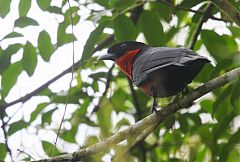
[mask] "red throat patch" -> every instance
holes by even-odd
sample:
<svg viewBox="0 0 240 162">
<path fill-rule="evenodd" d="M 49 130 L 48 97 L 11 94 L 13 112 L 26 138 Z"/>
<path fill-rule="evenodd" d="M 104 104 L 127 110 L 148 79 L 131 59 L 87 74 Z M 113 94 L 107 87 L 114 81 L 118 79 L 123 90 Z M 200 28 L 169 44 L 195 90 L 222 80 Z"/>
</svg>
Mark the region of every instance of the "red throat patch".
<svg viewBox="0 0 240 162">
<path fill-rule="evenodd" d="M 139 53 L 140 49 L 136 49 L 136 50 L 127 51 L 125 54 L 116 60 L 116 63 L 120 68 L 128 77 L 132 78 L 132 69 L 133 63 L 135 56 Z"/>
</svg>

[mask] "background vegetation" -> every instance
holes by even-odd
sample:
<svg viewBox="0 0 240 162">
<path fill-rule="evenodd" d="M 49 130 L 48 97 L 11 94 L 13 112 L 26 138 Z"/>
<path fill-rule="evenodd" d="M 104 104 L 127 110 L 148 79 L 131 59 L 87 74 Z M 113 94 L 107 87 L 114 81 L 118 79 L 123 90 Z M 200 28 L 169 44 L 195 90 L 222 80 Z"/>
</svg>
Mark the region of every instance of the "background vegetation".
<svg viewBox="0 0 240 162">
<path fill-rule="evenodd" d="M 109 62 L 96 62 L 96 56 L 114 43 L 126 40 L 140 40 L 152 46 L 183 46 L 191 48 L 198 53 L 208 56 L 212 61 L 213 66 L 207 65 L 190 86 L 192 89 L 203 83 L 239 66 L 240 57 L 239 52 L 240 48 L 239 7 L 240 3 L 238 0 L 218 1 L 183 0 L 148 0 L 93 0 L 89 1 L 63 0 L 61 5 L 57 6 L 50 0 L 20 0 L 18 6 L 19 17 L 15 20 L 12 32 L 0 37 L 0 72 L 1 86 L 0 95 L 1 127 L 0 160 L 31 160 L 55 156 L 70 152 L 69 148 L 73 145 L 76 150 L 90 146 L 114 134 L 148 115 L 152 99 L 141 92 L 116 68 Z M 119 160 L 117 155 L 121 155 L 121 161 L 193 161 L 197 162 L 210 161 L 223 161 L 234 162 L 240 160 L 240 115 L 240 109 L 239 92 L 240 78 L 237 81 L 222 87 L 199 99 L 192 108 L 179 111 L 175 114 L 170 116 L 163 122 L 146 138 L 128 148 L 122 143 L 109 152 L 103 152 L 84 159 L 83 161 L 102 161 Z M 72 25 L 75 31 L 78 24 L 86 22 L 94 24 L 95 28 L 91 33 L 85 44 L 74 44 L 83 48 L 80 60 L 76 60 L 73 65 L 51 79 L 38 88 L 30 90 L 29 94 L 22 94 L 22 97 L 7 102 L 6 100 L 21 74 L 26 73 L 30 78 L 34 73 L 39 60 L 43 60 L 48 63 L 53 55 L 82 36 L 71 33 Z M 33 34 L 37 41 L 32 43 L 20 29 L 25 28 L 30 31 L 40 25 L 37 19 L 33 19 L 28 12 L 35 3 L 43 11 L 55 17 L 61 17 L 55 21 L 58 22 L 57 33 L 55 37 L 43 28 Z M 40 146 L 45 153 L 45 157 L 39 157 L 31 152 L 30 148 L 25 148 L 24 143 L 30 142 L 26 139 L 21 139 L 23 144 L 21 148 L 9 147 L 9 140 L 20 140 L 13 136 L 20 132 L 30 133 L 38 137 L 41 130 L 53 133 L 47 138 L 42 137 L 33 145 Z M 22 103 L 20 110 L 24 108 L 24 103 L 37 96 L 44 96 L 48 100 L 32 106 L 30 116 L 21 115 L 20 119 L 14 117 L 19 115 L 11 113 L 17 111 L 10 108 L 15 104 Z M 67 91 L 60 89 L 56 92 L 48 86 L 74 69 L 73 84 Z M 0 16 L 3 20 L 10 11 L 11 0 L 0 0 Z M 61 129 L 58 129 L 62 112 L 66 107 L 67 113 L 62 123 Z M 164 108 L 171 99 L 159 99 L 159 106 Z M 80 55 L 79 51 L 71 52 L 69 47 L 68 56 L 74 59 L 73 54 Z M 85 136 L 83 130 L 93 130 Z M 20 56 L 20 60 L 13 59 L 16 55 Z M 83 143 L 76 138 L 83 138 Z M 81 13 L 82 9 L 87 13 Z M 57 142 L 55 136 L 59 136 Z M 49 17 L 42 17 L 43 20 Z"/>
</svg>

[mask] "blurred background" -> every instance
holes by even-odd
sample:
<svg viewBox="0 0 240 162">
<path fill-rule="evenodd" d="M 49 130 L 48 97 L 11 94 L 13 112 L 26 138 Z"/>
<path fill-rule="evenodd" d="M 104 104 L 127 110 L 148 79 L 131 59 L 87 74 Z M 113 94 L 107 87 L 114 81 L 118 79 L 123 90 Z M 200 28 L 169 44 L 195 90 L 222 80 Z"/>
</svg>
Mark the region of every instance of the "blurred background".
<svg viewBox="0 0 240 162">
<path fill-rule="evenodd" d="M 168 46 L 173 47 L 182 46 L 191 48 L 199 54 L 210 58 L 212 65 L 206 65 L 201 72 L 190 85 L 190 89 L 194 89 L 205 82 L 239 66 L 240 56 L 240 30 L 238 22 L 229 18 L 228 13 L 235 12 L 224 6 L 220 9 L 208 1 L 188 0 L 65 0 L 0 0 L 0 111 L 1 115 L 0 144 L 0 161 L 26 161 L 40 159 L 76 151 L 96 143 L 135 123 L 149 114 L 152 99 L 138 90 L 117 67 L 113 66 L 111 61 L 96 61 L 97 56 L 105 52 L 109 46 L 117 42 L 127 40 L 135 40 L 147 43 L 152 46 Z M 108 152 L 100 153 L 85 159 L 82 161 L 113 161 L 120 154 L 122 161 L 194 161 L 198 162 L 213 161 L 222 161 L 235 162 L 240 159 L 240 107 L 239 94 L 240 78 L 237 81 L 222 87 L 198 99 L 195 105 L 188 109 L 184 109 L 169 117 L 154 130 L 148 137 L 132 146 L 127 148 L 127 140 Z M 57 132 L 67 103 L 66 112 L 54 153 L 53 149 L 56 141 Z M 225 1 L 238 12 L 240 12 L 240 2 L 236 0 Z M 164 107 L 170 102 L 171 98 L 158 99 L 159 107 Z M 73 60 L 75 64 L 72 83 L 70 88 Z"/>
</svg>

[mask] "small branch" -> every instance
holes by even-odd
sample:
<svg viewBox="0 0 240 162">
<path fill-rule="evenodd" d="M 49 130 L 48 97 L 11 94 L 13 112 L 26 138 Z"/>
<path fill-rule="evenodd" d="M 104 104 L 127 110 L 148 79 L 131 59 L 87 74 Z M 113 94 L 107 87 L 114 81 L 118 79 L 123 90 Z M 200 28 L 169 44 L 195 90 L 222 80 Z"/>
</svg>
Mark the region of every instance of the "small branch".
<svg viewBox="0 0 240 162">
<path fill-rule="evenodd" d="M 154 128 L 155 127 L 160 123 L 165 120 L 168 116 L 183 108 L 186 105 L 193 102 L 193 101 L 210 92 L 217 88 L 226 84 L 236 79 L 240 76 L 240 67 L 239 67 L 220 76 L 214 79 L 209 81 L 203 85 L 192 91 L 185 96 L 181 97 L 178 101 L 170 103 L 167 107 L 161 109 L 155 113 L 150 115 L 134 124 L 126 129 L 125 129 L 110 137 L 102 141 L 101 142 L 91 146 L 80 150 L 73 153 L 63 155 L 51 158 L 37 161 L 37 162 L 68 161 L 78 161 L 88 156 L 90 156 L 94 154 L 108 150 L 110 148 L 126 139 L 127 139 L 133 135 L 140 134 L 150 126 Z M 152 131 L 150 128 L 151 131 L 147 132 L 146 134 L 144 133 L 146 135 Z"/>
<path fill-rule="evenodd" d="M 6 127 L 6 122 L 4 122 L 4 119 L 3 114 L 0 114 L 2 123 L 2 127 L 1 125 L 2 128 L 5 140 L 5 145 L 6 149 L 10 156 L 12 161 L 13 161 L 12 154 L 11 150 L 8 143 L 8 137 L 6 129 L 5 125 Z"/>
<path fill-rule="evenodd" d="M 210 17 L 212 8 L 213 8 L 213 4 L 210 2 L 206 7 L 203 14 L 198 23 L 196 29 L 192 38 L 192 40 L 189 48 L 192 49 L 194 48 L 195 44 L 200 33 L 202 28 L 203 23 L 206 22 L 209 17 Z"/>
<path fill-rule="evenodd" d="M 194 10 L 190 8 L 184 7 L 177 5 L 175 5 L 167 1 L 163 0 L 158 0 L 158 2 L 162 3 L 169 6 L 169 7 L 174 8 L 178 10 L 181 10 L 195 13 L 196 14 L 205 14 L 204 11 L 198 10 Z M 227 22 L 227 20 L 220 18 L 214 17 L 213 15 L 209 15 L 209 18 L 213 20 L 222 21 Z"/>
<path fill-rule="evenodd" d="M 240 26 L 240 13 L 231 3 L 226 0 L 211 0 L 214 4 L 216 6 L 230 19 L 234 22 L 239 26 Z"/>
<path fill-rule="evenodd" d="M 18 153 L 21 153 L 27 155 L 30 159 L 35 160 L 37 160 L 28 153 L 22 150 L 18 149 L 16 150 L 20 152 Z"/>
</svg>

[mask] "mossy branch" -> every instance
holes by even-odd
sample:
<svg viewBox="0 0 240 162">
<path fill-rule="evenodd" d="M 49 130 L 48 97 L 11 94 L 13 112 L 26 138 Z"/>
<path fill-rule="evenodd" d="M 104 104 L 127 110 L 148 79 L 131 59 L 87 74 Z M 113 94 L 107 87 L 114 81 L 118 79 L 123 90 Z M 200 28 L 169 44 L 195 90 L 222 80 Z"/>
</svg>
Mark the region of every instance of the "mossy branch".
<svg viewBox="0 0 240 162">
<path fill-rule="evenodd" d="M 35 162 L 45 162 L 68 161 L 78 161 L 83 159 L 86 157 L 102 152 L 106 151 L 113 147 L 119 143 L 133 136 L 138 135 L 144 132 L 145 135 L 150 134 L 155 127 L 156 126 L 163 121 L 170 115 L 183 108 L 188 104 L 219 87 L 224 85 L 236 79 L 240 76 L 240 67 L 239 67 L 224 74 L 214 79 L 209 81 L 203 85 L 190 92 L 189 94 L 180 98 L 177 102 L 170 103 L 167 107 L 163 108 L 155 113 L 156 114 L 151 114 L 143 119 L 134 124 L 126 129 L 121 131 L 114 135 L 96 144 L 91 146 L 72 153 L 46 159 L 43 159 Z M 147 130 L 148 132 L 145 132 Z"/>
</svg>

